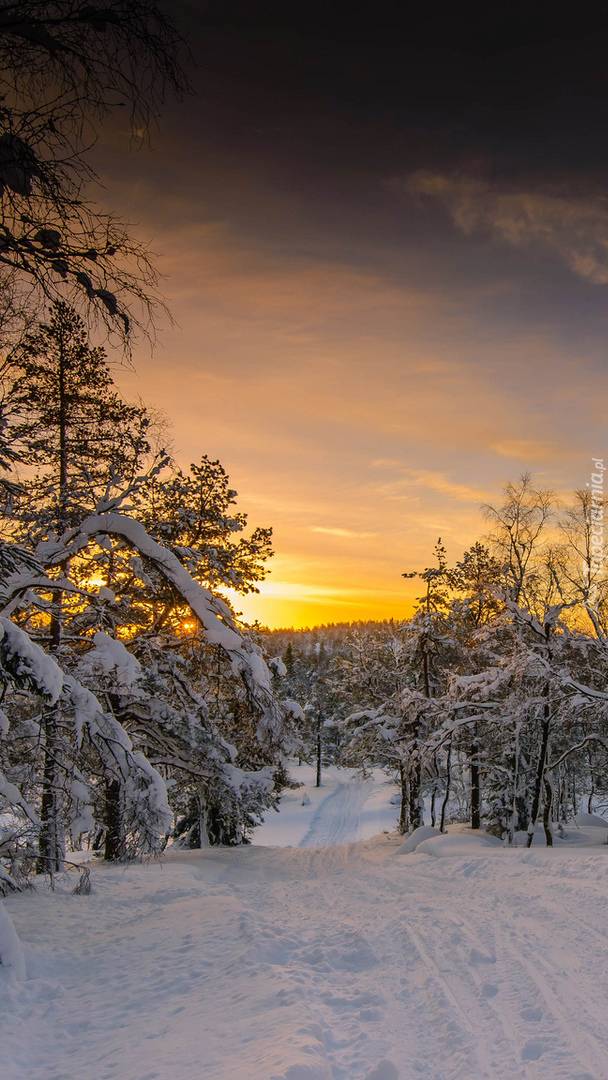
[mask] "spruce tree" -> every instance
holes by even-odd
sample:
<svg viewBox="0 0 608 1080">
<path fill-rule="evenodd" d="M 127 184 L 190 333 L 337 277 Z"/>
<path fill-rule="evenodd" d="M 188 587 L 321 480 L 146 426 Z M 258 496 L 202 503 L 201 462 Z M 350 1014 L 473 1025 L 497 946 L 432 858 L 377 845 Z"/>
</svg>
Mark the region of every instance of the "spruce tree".
<svg viewBox="0 0 608 1080">
<path fill-rule="evenodd" d="M 59 302 L 52 306 L 49 319 L 28 332 L 8 359 L 5 374 L 5 401 L 11 420 L 11 436 L 21 467 L 18 502 L 5 526 L 18 540 L 35 547 L 39 541 L 57 538 L 92 510 L 113 475 L 132 478 L 150 449 L 147 434 L 149 423 L 145 408 L 126 404 L 116 391 L 103 348 L 91 347 L 84 322 L 67 304 Z M 59 705 L 46 706 L 42 713 L 43 774 L 39 847 L 39 871 L 58 870 L 62 862 L 63 844 L 61 825 L 62 810 L 71 776 L 70 755 L 63 732 L 65 727 Z M 48 612 L 48 642 L 51 652 L 58 656 L 62 649 L 62 627 L 70 613 L 63 600 L 63 591 L 59 588 L 52 595 Z M 71 576 L 77 586 L 86 581 L 87 564 L 71 569 L 66 559 L 58 567 L 58 576 L 65 581 Z"/>
<path fill-rule="evenodd" d="M 12 443 L 26 469 L 20 481 L 25 495 L 18 509 L 18 519 L 34 541 L 46 531 L 60 534 L 91 510 L 103 492 L 112 472 L 127 481 L 134 476 L 151 447 L 148 440 L 149 416 L 143 406 L 127 404 L 116 391 L 105 352 L 102 347 L 91 347 L 84 322 L 66 303 L 58 302 L 52 306 L 49 319 L 27 333 L 9 357 L 5 377 L 5 406 L 10 413 Z"/>
</svg>

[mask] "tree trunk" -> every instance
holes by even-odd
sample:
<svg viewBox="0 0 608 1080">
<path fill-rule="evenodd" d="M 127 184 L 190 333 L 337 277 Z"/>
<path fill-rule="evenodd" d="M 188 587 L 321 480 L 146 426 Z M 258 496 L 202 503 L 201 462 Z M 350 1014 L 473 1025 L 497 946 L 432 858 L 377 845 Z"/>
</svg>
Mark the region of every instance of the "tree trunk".
<svg viewBox="0 0 608 1080">
<path fill-rule="evenodd" d="M 481 826 L 481 799 L 480 776 L 480 769 L 477 760 L 479 749 L 478 744 L 473 742 L 470 747 L 471 760 L 470 765 L 471 801 L 471 828 L 479 830 Z"/>
<path fill-rule="evenodd" d="M 595 771 L 594 773 L 590 751 L 588 754 L 590 770 L 590 775 L 591 785 L 587 803 L 587 811 L 589 814 L 593 813 L 593 803 L 595 795 Z"/>
<path fill-rule="evenodd" d="M 405 834 L 409 825 L 408 813 L 409 797 L 409 791 L 407 774 L 402 760 L 399 760 L 399 766 L 401 797 L 401 802 L 399 822 L 399 833 Z"/>
<path fill-rule="evenodd" d="M 43 712 L 42 726 L 44 734 L 44 764 L 40 819 L 41 823 L 38 844 L 37 873 L 46 874 L 60 873 L 63 869 L 64 847 L 63 833 L 60 822 L 60 768 L 58 762 L 58 749 L 56 711 L 48 709 Z"/>
<path fill-rule="evenodd" d="M 547 848 L 553 846 L 553 838 L 550 826 L 550 817 L 553 793 L 552 785 L 546 773 L 544 777 L 545 795 L 545 799 L 543 813 L 543 824 Z"/>
<path fill-rule="evenodd" d="M 420 800 L 421 790 L 421 764 L 417 752 L 415 752 L 409 770 L 409 813 L 410 823 L 414 829 L 420 827 L 423 823 L 423 812 Z"/>
<path fill-rule="evenodd" d="M 452 742 L 450 738 L 447 755 L 446 768 L 446 786 L 444 798 L 442 804 L 440 820 L 440 832 L 445 833 L 445 819 L 450 792 L 451 784 L 451 766 Z"/>
<path fill-rule="evenodd" d="M 322 745 L 321 730 L 324 717 L 320 716 L 317 721 L 316 742 L 316 774 L 315 787 L 321 787 L 322 761 Z"/>
<path fill-rule="evenodd" d="M 207 826 L 207 810 L 206 799 L 204 795 L 197 795 L 196 797 L 199 814 L 199 848 L 206 848 L 210 847 Z"/>
<path fill-rule="evenodd" d="M 551 716 L 550 712 L 549 691 L 549 686 L 547 682 L 543 691 L 545 702 L 543 710 L 543 719 L 541 731 L 541 743 L 535 783 L 531 816 L 528 826 L 527 847 L 532 847 L 536 823 L 538 819 L 539 810 L 545 772 L 545 768 L 549 738 Z"/>
<path fill-rule="evenodd" d="M 104 822 L 105 826 L 104 861 L 124 861 L 126 857 L 126 839 L 124 825 L 122 782 L 117 777 L 105 776 L 105 807 Z M 107 696 L 108 703 L 115 717 L 119 720 L 120 706 L 120 698 L 117 693 L 111 692 Z"/>
<path fill-rule="evenodd" d="M 105 800 L 105 820 L 106 830 L 104 848 L 104 860 L 115 862 L 126 861 L 126 840 L 124 832 L 122 802 L 122 787 L 118 779 L 106 779 Z"/>
</svg>

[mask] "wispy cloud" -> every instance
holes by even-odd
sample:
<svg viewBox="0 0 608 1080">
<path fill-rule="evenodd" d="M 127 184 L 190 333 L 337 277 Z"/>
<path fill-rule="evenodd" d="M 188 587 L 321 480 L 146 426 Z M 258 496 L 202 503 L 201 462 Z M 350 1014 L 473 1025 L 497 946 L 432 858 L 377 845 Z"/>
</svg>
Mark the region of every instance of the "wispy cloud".
<svg viewBox="0 0 608 1080">
<path fill-rule="evenodd" d="M 487 500 L 488 492 L 470 485 L 452 481 L 446 473 L 435 472 L 424 470 L 415 470 L 401 466 L 396 462 L 385 459 L 378 459 L 371 463 L 373 467 L 398 468 L 401 475 L 381 486 L 380 492 L 388 497 L 401 499 L 410 498 L 412 489 L 422 489 L 435 492 L 459 502 L 478 504 Z"/>
<path fill-rule="evenodd" d="M 327 587 L 319 584 L 311 584 L 300 582 L 267 580 L 259 584 L 259 594 L 266 598 L 283 599 L 294 602 L 303 601 L 310 603 L 325 603 L 329 600 L 334 603 L 341 604 L 357 603 L 359 592 L 356 588 L 343 588 L 336 586 Z M 236 603 L 242 603 L 240 596 Z"/>
<path fill-rule="evenodd" d="M 519 246 L 538 244 L 553 251 L 577 275 L 594 284 L 608 284 L 608 199 L 602 194 L 575 195 L 531 185 L 519 187 L 493 184 L 482 179 L 461 174 L 444 175 L 427 171 L 416 171 L 403 180 L 393 181 L 391 185 L 416 196 L 424 195 L 435 199 L 444 205 L 457 228 L 467 235 L 483 231 L 492 233 L 510 245 Z"/>
<path fill-rule="evenodd" d="M 331 536 L 344 538 L 363 539 L 371 537 L 373 534 L 369 532 L 358 532 L 337 527 L 312 526 L 310 531 L 317 533 L 325 534 Z"/>
<path fill-rule="evenodd" d="M 530 464 L 539 461 L 544 462 L 568 455 L 570 448 L 560 447 L 553 444 L 531 440 L 507 440 L 491 444 L 491 449 L 501 456 L 514 458 Z"/>
</svg>

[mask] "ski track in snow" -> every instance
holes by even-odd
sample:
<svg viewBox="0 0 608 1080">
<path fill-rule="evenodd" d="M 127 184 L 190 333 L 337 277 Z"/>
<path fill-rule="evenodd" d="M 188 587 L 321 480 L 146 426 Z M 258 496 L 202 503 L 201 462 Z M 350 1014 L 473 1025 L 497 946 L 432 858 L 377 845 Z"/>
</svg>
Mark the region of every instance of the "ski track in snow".
<svg viewBox="0 0 608 1080">
<path fill-rule="evenodd" d="M 362 813 L 365 803 L 374 788 L 371 782 L 356 781 L 342 784 L 320 804 L 304 837 L 298 847 L 316 847 L 345 844 L 358 839 Z"/>
<path fill-rule="evenodd" d="M 91 896 L 72 896 L 68 889 L 13 896 L 5 903 L 26 946 L 29 979 L 11 987 L 0 974 L 1 1080 L 444 1080 L 608 1080 L 608 931 L 604 930 L 608 888 L 607 852 L 483 849 L 469 857 L 394 856 L 400 841 L 393 836 L 339 846 L 310 846 L 326 830 L 333 836 L 364 801 L 345 785 L 321 805 L 326 807 L 300 848 L 215 849 L 169 855 L 162 864 L 116 868 L 93 867 Z"/>
</svg>

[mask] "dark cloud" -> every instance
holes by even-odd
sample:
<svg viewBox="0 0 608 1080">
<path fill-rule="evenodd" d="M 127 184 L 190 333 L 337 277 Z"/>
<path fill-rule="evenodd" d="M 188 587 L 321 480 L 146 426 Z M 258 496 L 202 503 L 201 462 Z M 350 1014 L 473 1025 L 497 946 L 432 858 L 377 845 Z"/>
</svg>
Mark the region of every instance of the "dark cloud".
<svg viewBox="0 0 608 1080">
<path fill-rule="evenodd" d="M 608 14 L 598 8 L 560 11 L 545 5 L 433 5 L 427 9 L 400 4 L 286 3 L 227 0 L 219 3 L 181 5 L 199 72 L 201 123 L 225 142 L 246 148 L 304 161 L 321 157 L 328 165 L 365 168 L 382 170 L 415 155 L 418 164 L 485 154 L 506 170 L 567 157 L 574 168 L 606 161 L 602 132 L 608 100 Z"/>
</svg>

